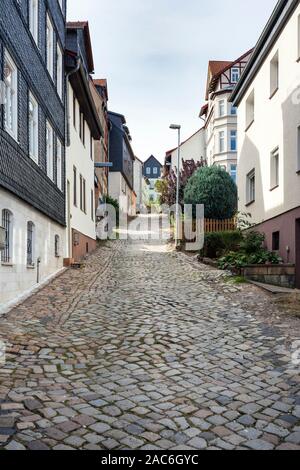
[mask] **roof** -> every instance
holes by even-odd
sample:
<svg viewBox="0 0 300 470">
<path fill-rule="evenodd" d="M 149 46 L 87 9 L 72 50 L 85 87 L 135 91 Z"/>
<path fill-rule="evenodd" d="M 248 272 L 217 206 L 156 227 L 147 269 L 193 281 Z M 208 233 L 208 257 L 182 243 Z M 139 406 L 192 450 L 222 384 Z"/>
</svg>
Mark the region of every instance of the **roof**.
<svg viewBox="0 0 300 470">
<path fill-rule="evenodd" d="M 199 117 L 201 118 L 202 116 L 207 114 L 208 108 L 208 104 L 206 104 L 202 106 L 200 112 Z"/>
<path fill-rule="evenodd" d="M 67 26 L 66 24 L 67 29 L 77 29 L 75 30 L 81 29 L 83 30 L 87 57 L 89 73 L 95 72 L 94 71 L 94 64 L 92 48 L 89 26 L 89 25 L 88 21 L 78 21 L 74 22 L 67 22 Z"/>
<path fill-rule="evenodd" d="M 202 127 L 195 132 L 184 141 L 180 144 L 180 147 L 190 140 L 191 139 L 197 134 L 204 129 L 204 126 Z M 176 147 L 166 152 L 166 156 L 168 156 L 172 154 L 175 150 L 177 150 L 178 147 Z"/>
<path fill-rule="evenodd" d="M 269 53 L 295 9 L 299 4 L 299 0 L 279 0 L 274 9 L 271 16 L 264 29 L 258 41 L 250 59 L 240 80 L 234 90 L 230 98 L 234 105 L 237 107 L 241 100 L 261 67 Z"/>
<path fill-rule="evenodd" d="M 236 64 L 236 63 L 241 61 L 253 51 L 253 49 L 251 49 L 245 53 L 237 59 L 233 61 L 209 61 L 208 68 L 207 86 L 206 91 L 206 101 L 209 97 L 209 93 L 215 89 L 217 83 L 220 76 Z"/>
<path fill-rule="evenodd" d="M 109 99 L 108 94 L 108 89 L 107 80 L 105 79 L 94 79 L 93 81 L 96 87 L 100 87 L 104 90 L 106 98 L 107 101 Z"/>
<path fill-rule="evenodd" d="M 161 167 L 163 166 L 159 161 L 157 158 L 152 155 L 147 159 L 145 160 L 144 165 L 151 159 L 153 159 L 157 161 L 157 162 L 160 166 Z"/>
</svg>

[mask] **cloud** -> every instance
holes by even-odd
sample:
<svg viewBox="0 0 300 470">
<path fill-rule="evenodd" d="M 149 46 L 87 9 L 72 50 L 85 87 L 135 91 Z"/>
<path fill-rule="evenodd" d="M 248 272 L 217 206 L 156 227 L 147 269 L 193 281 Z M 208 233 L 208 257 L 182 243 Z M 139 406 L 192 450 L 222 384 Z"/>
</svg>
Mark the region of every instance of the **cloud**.
<svg viewBox="0 0 300 470">
<path fill-rule="evenodd" d="M 183 125 L 183 138 L 187 137 L 203 124 L 197 116 L 203 103 L 208 59 L 233 60 L 252 47 L 258 39 L 260 33 L 277 1 L 275 0 L 253 0 L 250 8 L 246 8 L 245 2 L 238 0 L 216 0 L 212 3 L 205 0 L 116 0 L 109 1 L 100 0 L 68 0 L 68 20 L 88 20 L 90 24 L 96 72 L 97 77 L 108 79 L 110 101 L 109 109 L 125 114 L 133 137 L 133 147 L 138 157 L 145 159 L 152 153 L 162 160 L 167 149 L 175 146 L 176 136 L 168 130 L 169 123 L 177 121 Z"/>
</svg>

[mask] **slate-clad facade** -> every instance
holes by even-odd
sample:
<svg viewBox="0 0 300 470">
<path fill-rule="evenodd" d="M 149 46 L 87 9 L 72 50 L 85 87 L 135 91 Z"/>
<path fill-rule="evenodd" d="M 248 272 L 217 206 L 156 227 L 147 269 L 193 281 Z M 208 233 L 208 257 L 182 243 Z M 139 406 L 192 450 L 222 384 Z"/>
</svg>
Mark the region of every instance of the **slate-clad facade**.
<svg viewBox="0 0 300 470">
<path fill-rule="evenodd" d="M 3 74 L 4 50 L 7 50 L 18 68 L 18 143 L 4 130 L 4 106 L 0 106 L 0 186 L 7 189 L 60 224 L 65 224 L 65 192 L 59 190 L 55 184 L 46 175 L 46 119 L 51 123 L 55 133 L 64 145 L 65 122 L 64 103 L 57 94 L 56 85 L 56 72 L 52 81 L 46 67 L 46 10 L 51 17 L 54 28 L 54 44 L 57 40 L 63 50 L 65 46 L 65 6 L 63 13 L 57 0 L 45 0 L 39 1 L 39 21 L 38 48 L 28 28 L 28 0 L 1 0 L 0 23 L 0 76 L 3 81 Z M 30 89 L 38 101 L 39 109 L 39 166 L 28 157 L 28 95 Z M 54 65 L 56 60 L 56 54 L 54 53 Z M 54 168 L 55 176 L 58 169 Z"/>
<path fill-rule="evenodd" d="M 16 131 L 13 135 L 7 131 L 5 120 L 6 105 L 0 105 L 0 225 L 3 224 L 3 210 L 9 210 L 13 222 L 11 229 L 11 253 L 7 263 L 0 262 L 0 304 L 15 297 L 55 272 L 62 266 L 66 218 L 65 213 L 65 85 L 63 60 L 65 45 L 65 32 L 66 0 L 39 0 L 34 3 L 36 7 L 36 37 L 34 37 L 30 24 L 31 0 L 1 0 L 0 19 L 0 80 L 4 82 L 7 77 L 7 56 L 15 67 L 15 78 L 17 85 L 15 92 L 17 105 L 16 120 Z M 30 96 L 36 102 L 36 160 L 32 159 L 29 151 L 30 143 Z M 34 225 L 35 251 L 32 266 L 26 266 L 27 234 L 27 219 Z M 51 29 L 51 54 L 47 55 L 49 36 L 47 41 L 47 24 Z M 36 273 L 38 257 L 40 259 L 39 274 Z M 50 151 L 52 156 L 50 163 L 46 160 Z M 48 62 L 52 62 L 50 74 L 47 66 Z M 47 133 L 47 124 L 52 134 Z"/>
</svg>

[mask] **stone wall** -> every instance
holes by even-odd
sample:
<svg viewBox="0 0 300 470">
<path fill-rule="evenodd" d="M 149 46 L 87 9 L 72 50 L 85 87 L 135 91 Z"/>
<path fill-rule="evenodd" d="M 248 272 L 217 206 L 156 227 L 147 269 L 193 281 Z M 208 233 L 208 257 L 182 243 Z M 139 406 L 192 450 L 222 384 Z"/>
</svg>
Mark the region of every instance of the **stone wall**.
<svg viewBox="0 0 300 470">
<path fill-rule="evenodd" d="M 283 265 L 255 265 L 247 266 L 242 269 L 242 275 L 247 279 L 259 282 L 278 286 L 282 287 L 293 288 L 295 287 L 295 266 L 290 264 L 285 264 Z"/>
</svg>

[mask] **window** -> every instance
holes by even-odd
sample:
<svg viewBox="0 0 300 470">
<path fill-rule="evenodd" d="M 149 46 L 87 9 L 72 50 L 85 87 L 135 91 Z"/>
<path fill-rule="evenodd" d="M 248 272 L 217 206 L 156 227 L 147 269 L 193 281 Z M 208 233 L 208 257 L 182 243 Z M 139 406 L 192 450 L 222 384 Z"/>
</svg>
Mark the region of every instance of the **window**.
<svg viewBox="0 0 300 470">
<path fill-rule="evenodd" d="M 237 83 L 239 81 L 240 75 L 240 69 L 237 67 L 235 67 L 231 69 L 231 82 L 233 83 Z"/>
<path fill-rule="evenodd" d="M 47 175 L 53 182 L 54 180 L 54 162 L 53 135 L 53 130 L 50 124 L 47 121 L 46 128 L 46 147 L 47 167 Z"/>
<path fill-rule="evenodd" d="M 29 95 L 29 111 L 28 109 L 29 115 L 29 154 L 32 159 L 37 163 L 39 158 L 38 151 L 38 106 L 37 102 L 31 93 Z"/>
<path fill-rule="evenodd" d="M 255 115 L 255 97 L 254 90 L 253 90 L 247 99 L 246 104 L 246 130 L 251 126 L 254 121 Z"/>
<path fill-rule="evenodd" d="M 38 21 L 39 1 L 37 0 L 29 0 L 29 28 L 34 39 L 36 43 L 37 45 L 38 43 Z"/>
<path fill-rule="evenodd" d="M 59 139 L 57 139 L 56 154 L 56 169 L 57 167 L 56 182 L 57 186 L 61 191 L 63 187 L 62 180 L 62 145 Z"/>
<path fill-rule="evenodd" d="M 153 168 L 153 173 L 154 175 L 158 175 L 158 168 L 156 167 Z"/>
<path fill-rule="evenodd" d="M 237 182 L 237 165 L 235 164 L 231 164 L 230 167 L 230 173 L 231 177 L 236 184 Z"/>
<path fill-rule="evenodd" d="M 4 122 L 5 130 L 9 133 L 17 140 L 18 111 L 18 72 L 16 67 L 11 57 L 6 50 L 4 60 L 4 87 L 5 91 L 4 100 Z"/>
<path fill-rule="evenodd" d="M 84 178 L 83 181 L 83 212 L 86 213 L 86 182 Z"/>
<path fill-rule="evenodd" d="M 253 169 L 247 176 L 247 181 L 246 188 L 247 192 L 246 199 L 247 204 L 250 204 L 255 201 L 255 169 Z"/>
<path fill-rule="evenodd" d="M 73 168 L 73 202 L 74 206 L 77 206 L 77 170 L 75 166 Z"/>
<path fill-rule="evenodd" d="M 235 130 L 231 130 L 230 133 L 230 150 L 236 152 L 237 150 L 237 131 Z"/>
<path fill-rule="evenodd" d="M 146 169 L 146 174 L 149 175 L 151 174 L 151 169 L 152 168 L 148 167 Z"/>
<path fill-rule="evenodd" d="M 55 235 L 54 245 L 54 249 L 55 257 L 60 257 L 60 239 L 59 235 Z"/>
<path fill-rule="evenodd" d="M 73 125 L 76 130 L 77 128 L 77 118 L 76 120 L 77 113 L 76 115 L 77 110 L 76 97 L 74 91 L 73 94 Z"/>
<path fill-rule="evenodd" d="M 47 64 L 47 68 L 50 75 L 53 80 L 53 59 L 54 61 L 53 54 L 54 34 L 52 23 L 50 19 L 49 15 L 47 15 L 46 37 L 46 44 Z"/>
<path fill-rule="evenodd" d="M 91 218 L 93 222 L 94 220 L 94 192 L 95 191 L 91 190 Z"/>
<path fill-rule="evenodd" d="M 233 106 L 231 106 L 231 112 L 230 110 L 231 114 L 232 115 L 237 115 L 237 108 Z"/>
<path fill-rule="evenodd" d="M 93 140 L 92 133 L 90 133 L 90 157 L 92 161 L 93 159 Z"/>
<path fill-rule="evenodd" d="M 83 178 L 81 174 L 80 177 L 80 210 L 83 210 Z"/>
<path fill-rule="evenodd" d="M 34 226 L 33 222 L 28 222 L 27 225 L 27 266 L 32 267 L 34 266 L 34 234 L 35 236 L 34 231 L 35 226 Z"/>
<path fill-rule="evenodd" d="M 61 99 L 63 98 L 63 56 L 62 51 L 59 45 L 57 45 L 57 92 Z"/>
<path fill-rule="evenodd" d="M 220 132 L 219 133 L 219 152 L 222 153 L 225 151 L 225 133 L 226 132 L 222 131 Z"/>
<path fill-rule="evenodd" d="M 222 100 L 220 101 L 219 102 L 219 117 L 221 117 L 225 115 L 225 102 L 226 101 Z"/>
<path fill-rule="evenodd" d="M 275 251 L 279 251 L 280 249 L 280 232 L 278 231 L 274 232 L 273 231 L 272 238 L 272 250 Z"/>
<path fill-rule="evenodd" d="M 2 212 L 2 227 L 4 228 L 5 232 L 5 245 L 4 250 L 1 251 L 1 259 L 2 263 L 11 263 L 12 259 L 12 245 L 13 247 L 12 240 L 12 214 L 9 210 L 5 209 Z"/>
<path fill-rule="evenodd" d="M 279 85 L 279 55 L 278 50 L 277 52 L 273 58 L 270 63 L 270 97 L 274 97 L 272 96 L 277 92 Z"/>
<path fill-rule="evenodd" d="M 85 144 L 85 121 L 83 113 L 80 110 L 80 128 L 79 130 L 80 138 L 82 141 L 84 146 Z"/>
<path fill-rule="evenodd" d="M 270 179 L 270 185 L 271 189 L 275 189 L 279 184 L 279 150 L 277 147 L 271 154 L 271 160 Z"/>
</svg>

